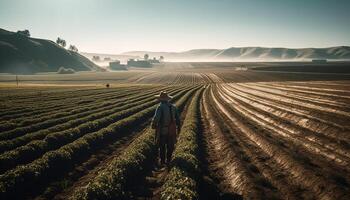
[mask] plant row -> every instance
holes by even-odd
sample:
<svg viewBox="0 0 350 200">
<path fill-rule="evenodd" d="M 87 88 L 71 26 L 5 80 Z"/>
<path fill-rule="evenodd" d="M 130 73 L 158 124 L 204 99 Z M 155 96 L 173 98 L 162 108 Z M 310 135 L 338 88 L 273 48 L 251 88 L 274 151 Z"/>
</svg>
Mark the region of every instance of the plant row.
<svg viewBox="0 0 350 200">
<path fill-rule="evenodd" d="M 60 118 L 79 113 L 100 107 L 103 102 L 107 102 L 105 98 L 98 99 L 88 99 L 89 103 L 84 103 L 86 102 L 81 103 L 81 101 L 85 101 L 87 100 L 82 100 L 78 102 L 74 103 L 66 103 L 64 100 L 65 105 L 65 109 L 60 107 L 54 103 L 50 103 L 53 107 L 57 106 L 61 109 L 55 110 L 57 109 L 52 110 L 45 108 L 39 108 L 47 111 L 40 115 L 33 115 L 30 113 L 27 114 L 30 116 L 25 116 L 12 120 L 8 120 L 7 122 L 0 125 L 0 131 L 8 131 L 12 129 L 18 128 L 22 128 L 25 126 L 31 125 L 42 122 L 52 119 L 56 119 Z M 124 93 L 114 95 L 112 98 L 117 99 L 125 97 L 133 94 L 137 94 L 137 92 L 122 92 Z M 69 100 L 72 101 L 74 100 Z"/>
<path fill-rule="evenodd" d="M 122 119 L 136 113 L 153 105 L 157 103 L 153 96 L 150 97 L 138 102 L 132 103 L 115 109 L 108 113 L 109 115 L 99 114 L 99 116 L 103 116 L 103 118 L 95 120 L 89 120 L 83 119 L 83 123 L 77 127 L 65 130 L 60 132 L 56 132 L 46 135 L 45 139 L 41 140 L 35 140 L 31 142 L 24 146 L 19 147 L 11 151 L 6 152 L 0 155 L 0 173 L 1 173 L 18 165 L 26 163 L 40 156 L 44 153 L 48 151 L 56 149 L 66 144 L 71 142 L 84 135 L 98 130 L 107 126 L 118 120 Z"/>
<path fill-rule="evenodd" d="M 161 199 L 180 199 L 184 200 L 189 199 L 198 199 L 197 185 L 200 174 L 199 160 L 198 150 L 199 152 L 198 140 L 197 140 L 200 121 L 199 105 L 203 90 L 200 90 L 194 97 L 189 107 L 186 115 L 185 120 L 177 139 L 176 147 L 173 154 L 171 164 L 171 169 L 167 176 L 164 184 L 161 189 Z"/>
<path fill-rule="evenodd" d="M 25 113 L 22 112 L 18 114 L 12 114 L 6 117 L 3 117 L 2 120 L 6 120 L 8 122 L 4 125 L 0 125 L 0 130 L 5 131 L 3 130 L 8 130 L 13 127 L 23 126 L 26 125 L 35 123 L 30 120 L 35 119 L 41 118 L 44 116 L 48 117 L 53 114 L 59 113 L 63 111 L 69 112 L 74 109 L 75 106 L 86 106 L 91 105 L 89 106 L 95 105 L 97 101 L 105 101 L 111 99 L 121 98 L 131 94 L 134 94 L 141 91 L 141 89 L 137 90 L 118 90 L 111 93 L 104 94 L 95 96 L 88 98 L 80 98 L 76 100 L 74 99 L 61 99 L 60 102 L 55 101 L 51 102 L 50 101 L 46 103 L 47 105 L 45 106 L 41 99 L 37 100 L 33 100 L 31 105 L 25 105 L 26 109 L 30 109 L 32 109 Z M 15 109 L 23 112 L 25 109 Z M 38 104 L 38 100 L 41 103 Z"/>
<path fill-rule="evenodd" d="M 102 118 L 126 108 L 126 105 L 139 101 L 148 96 L 144 96 L 139 94 L 128 98 L 118 100 L 114 102 L 106 102 L 101 105 L 99 109 L 95 109 L 91 108 L 92 109 L 84 113 L 80 113 L 70 116 L 63 119 L 54 119 L 46 121 L 42 123 L 46 128 L 39 129 L 38 131 L 33 132 L 29 132 L 29 130 L 24 128 L 22 129 L 17 129 L 19 133 L 17 134 L 25 132 L 27 134 L 20 136 L 4 141 L 0 141 L 0 153 L 7 151 L 26 144 L 31 141 L 34 140 L 42 139 L 49 134 L 52 133 L 61 131 L 77 126 L 86 122 Z M 51 128 L 50 126 L 44 124 L 51 124 Z M 144 94 L 152 93 L 152 91 Z M 12 132 L 12 137 L 14 134 L 16 133 Z M 6 134 L 11 135 L 10 132 Z"/>
<path fill-rule="evenodd" d="M 46 185 L 51 180 L 58 177 L 63 173 L 70 170 L 82 157 L 86 157 L 92 154 L 96 149 L 105 147 L 103 145 L 110 143 L 125 133 L 129 133 L 134 127 L 148 120 L 153 114 L 157 106 L 156 104 L 133 115 L 118 121 L 109 126 L 98 131 L 83 136 L 73 142 L 53 151 L 48 152 L 38 159 L 26 165 L 19 166 L 11 170 L 0 176 L 0 199 L 22 198 L 27 191 L 36 191 L 40 185 Z M 184 94 L 183 92 L 174 96 L 174 100 L 176 100 Z M 191 94 L 190 90 L 187 94 Z"/>
<path fill-rule="evenodd" d="M 70 90 L 62 92 L 63 91 L 57 92 L 53 90 L 50 90 L 54 92 L 45 93 L 47 92 L 38 92 L 37 90 L 33 90 L 35 94 L 31 97 L 30 95 L 23 93 L 25 94 L 18 95 L 15 97 L 7 97 L 6 99 L 10 101 L 11 102 L 15 103 L 15 105 L 13 105 L 15 109 L 26 108 L 26 106 L 31 105 L 33 101 L 40 99 L 45 104 L 50 102 L 54 103 L 61 103 L 62 98 L 63 99 L 71 99 L 78 100 L 82 98 L 84 98 L 88 99 L 93 98 L 97 96 L 101 96 L 102 97 L 105 95 L 112 94 L 116 92 L 119 92 L 137 90 L 141 89 L 143 88 L 138 86 L 136 87 L 126 87 L 112 88 L 107 90 L 105 89 L 92 89 L 90 88 L 86 90 L 79 89 L 75 90 Z M 16 104 L 20 102 L 23 104 Z"/>
<path fill-rule="evenodd" d="M 80 91 L 77 91 L 77 97 L 71 98 L 57 95 L 53 93 L 55 100 L 47 99 L 40 94 L 41 93 L 37 94 L 36 98 L 26 101 L 24 100 L 18 101 L 7 99 L 6 104 L 11 110 L 4 110 L 0 115 L 2 120 L 7 119 L 13 119 L 13 116 L 19 116 L 28 114 L 32 113 L 33 114 L 39 114 L 49 109 L 59 107 L 65 108 L 68 102 L 68 104 L 76 102 L 84 98 L 88 99 L 100 96 L 102 97 L 106 95 L 116 93 L 130 91 L 126 89 L 128 88 L 122 89 L 113 90 L 98 92 L 92 95 L 88 95 L 80 94 Z M 41 102 L 39 108 L 37 103 L 37 101 Z M 25 94 L 24 97 L 28 97 Z M 69 101 L 65 100 L 69 99 Z"/>
<path fill-rule="evenodd" d="M 61 125 L 66 122 L 71 122 L 76 119 L 81 119 L 86 116 L 93 114 L 99 113 L 104 114 L 101 116 L 105 116 L 109 113 L 102 113 L 103 111 L 110 112 L 113 107 L 117 107 L 122 106 L 135 101 L 142 98 L 142 94 L 137 94 L 123 99 L 119 99 L 113 102 L 107 103 L 102 103 L 96 102 L 96 106 L 87 106 L 82 108 L 78 108 L 72 111 L 70 115 L 61 118 L 57 118 L 53 117 L 48 120 L 44 120 L 48 117 L 46 116 L 40 119 L 41 123 L 34 124 L 30 126 L 25 127 L 21 127 L 8 131 L 2 132 L 0 135 L 0 139 L 7 140 L 30 133 L 57 125 Z M 145 95 L 151 95 L 152 91 L 145 93 Z M 49 113 L 46 115 L 51 116 L 51 114 Z M 74 124 L 75 127 L 78 124 Z M 60 131 L 55 129 L 54 131 Z"/>
<path fill-rule="evenodd" d="M 124 151 L 121 155 L 112 160 L 110 164 L 93 179 L 89 182 L 87 186 L 76 190 L 72 199 L 124 199 L 128 197 L 128 187 L 137 181 L 141 177 L 147 166 L 155 157 L 156 146 L 154 140 L 155 135 L 153 129 L 148 129 L 146 132 L 132 142 Z M 187 101 L 190 99 L 194 92 L 194 89 L 180 99 L 176 104 L 180 112 L 182 111 Z"/>
</svg>

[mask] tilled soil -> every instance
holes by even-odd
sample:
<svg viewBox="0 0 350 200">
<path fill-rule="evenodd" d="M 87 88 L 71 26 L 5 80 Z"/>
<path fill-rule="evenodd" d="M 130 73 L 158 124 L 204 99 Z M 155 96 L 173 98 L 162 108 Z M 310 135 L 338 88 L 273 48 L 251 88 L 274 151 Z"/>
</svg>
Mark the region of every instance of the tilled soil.
<svg viewBox="0 0 350 200">
<path fill-rule="evenodd" d="M 248 199 L 348 199 L 349 189 L 349 170 L 348 166 L 349 158 L 347 147 L 347 139 L 343 142 L 336 142 L 336 138 L 327 135 L 343 134 L 347 129 L 343 122 L 348 121 L 347 116 L 348 114 L 341 101 L 327 102 L 318 101 L 315 105 L 309 99 L 295 99 L 296 97 L 290 94 L 286 97 L 281 91 L 260 89 L 264 86 L 259 86 L 257 91 L 261 92 L 259 101 L 253 99 L 255 92 L 248 96 L 241 90 L 247 89 L 248 93 L 253 88 L 244 84 L 218 84 L 211 87 L 205 94 L 203 103 L 208 126 L 208 131 L 213 133 L 207 137 L 209 157 L 213 157 L 211 161 L 212 169 L 218 171 L 218 175 L 222 181 L 224 188 L 228 188 Z M 274 110 L 264 103 L 270 101 L 268 97 L 263 99 L 264 95 L 274 95 L 271 91 L 280 95 L 272 103 L 279 101 L 288 102 L 280 98 L 293 99 L 290 103 L 295 103 L 297 109 L 315 109 L 322 120 L 327 120 L 320 114 L 326 111 L 334 123 L 339 123 L 341 127 L 333 126 L 332 131 L 326 132 L 327 128 L 318 128 L 318 126 L 328 126 L 319 121 L 311 121 L 312 125 L 304 125 L 297 122 L 302 119 L 286 109 L 279 111 L 276 102 Z M 309 113 L 311 117 L 315 117 L 314 113 Z M 340 121 L 335 117 L 343 117 Z M 295 117 L 293 121 L 287 119 Z M 336 105 L 340 108 L 335 109 Z M 331 122 L 327 125 L 332 126 Z M 296 110 L 288 108 L 292 111 Z"/>
</svg>

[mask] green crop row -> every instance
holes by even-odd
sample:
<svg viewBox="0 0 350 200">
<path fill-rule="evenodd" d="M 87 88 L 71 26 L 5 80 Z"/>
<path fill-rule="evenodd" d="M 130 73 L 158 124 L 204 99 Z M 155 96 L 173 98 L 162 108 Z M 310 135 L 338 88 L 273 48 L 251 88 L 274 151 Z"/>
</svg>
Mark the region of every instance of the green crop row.
<svg viewBox="0 0 350 200">
<path fill-rule="evenodd" d="M 128 90 L 127 88 L 122 89 L 118 89 L 108 90 L 110 91 L 102 90 L 100 92 L 96 92 L 96 94 L 92 95 L 91 94 L 87 95 L 81 94 L 77 91 L 78 96 L 74 98 L 67 98 L 63 96 L 62 97 L 58 95 L 53 97 L 58 98 L 55 100 L 48 100 L 41 96 L 43 95 L 38 94 L 36 98 L 28 102 L 22 101 L 19 102 L 17 101 L 7 99 L 5 105 L 11 110 L 3 110 L 0 114 L 0 120 L 4 120 L 17 119 L 18 117 L 27 116 L 45 113 L 47 111 L 53 109 L 54 110 L 58 110 L 69 107 L 69 105 L 73 105 L 74 103 L 79 101 L 83 99 L 89 99 L 98 96 L 112 95 L 114 93 L 125 92 L 135 90 L 133 89 Z M 51 95 L 56 95 L 55 93 Z M 37 103 L 40 102 L 40 104 Z"/>
<path fill-rule="evenodd" d="M 128 186 L 140 177 L 144 171 L 145 168 L 150 161 L 154 159 L 156 147 L 154 141 L 154 132 L 152 129 L 148 129 L 147 131 L 136 139 L 126 148 L 122 154 L 111 161 L 111 163 L 92 180 L 88 183 L 87 187 L 81 188 L 75 192 L 73 199 L 123 199 L 127 198 L 127 193 L 126 193 Z M 186 103 L 197 88 L 181 98 L 176 104 L 179 110 L 182 111 Z"/>
<path fill-rule="evenodd" d="M 20 166 L 8 171 L 2 175 L 0 175 L 0 199 L 6 199 L 21 198 L 26 192 L 37 190 L 40 185 L 46 185 L 51 180 L 59 176 L 70 169 L 83 157 L 91 155 L 96 149 L 101 148 L 106 144 L 107 144 L 124 134 L 129 132 L 136 126 L 150 119 L 158 105 L 154 105 L 133 115 L 118 121 L 111 125 L 98 131 L 83 136 L 73 142 L 53 151 L 48 152 L 38 159 L 29 164 Z M 183 91 L 174 96 L 174 101 L 183 95 Z"/>
<path fill-rule="evenodd" d="M 0 131 L 10 130 L 13 126 L 18 127 L 24 126 L 30 124 L 34 124 L 29 119 L 46 118 L 51 115 L 65 111 L 68 112 L 75 109 L 75 107 L 91 106 L 96 105 L 96 101 L 105 101 L 111 99 L 121 98 L 126 97 L 131 94 L 136 94 L 142 91 L 146 90 L 146 88 L 134 89 L 130 90 L 124 89 L 115 90 L 112 92 L 107 92 L 104 94 L 98 94 L 100 95 L 86 97 L 82 96 L 81 98 L 73 99 L 62 98 L 59 102 L 55 101 L 49 101 L 45 102 L 41 99 L 33 100 L 31 104 L 25 105 L 27 109 L 33 110 L 24 113 L 22 112 L 18 114 L 10 114 L 12 115 L 1 117 L 0 121 L 6 121 L 5 125 L 0 126 Z M 18 111 L 22 111 L 26 109 L 16 109 Z M 11 104 L 11 102 L 6 102 L 6 104 Z"/>
<path fill-rule="evenodd" d="M 0 133 L 0 139 L 2 140 L 6 140 L 18 137 L 19 136 L 25 135 L 25 134 L 43 129 L 48 128 L 51 126 L 52 126 L 63 123 L 67 121 L 68 121 L 81 118 L 83 113 L 77 113 L 77 114 L 63 118 L 52 118 L 48 120 L 44 120 L 40 123 L 31 125 L 31 126 L 26 127 L 22 127 Z M 49 112 L 48 115 L 51 115 Z M 128 101 L 128 99 L 125 100 Z"/>
<path fill-rule="evenodd" d="M 43 138 L 50 133 L 61 131 L 77 126 L 85 121 L 89 121 L 97 119 L 109 115 L 108 113 L 116 112 L 115 109 L 119 107 L 139 100 L 148 96 L 143 96 L 139 93 L 126 98 L 118 99 L 118 100 L 101 103 L 96 102 L 97 107 L 83 108 L 77 108 L 74 112 L 78 110 L 82 112 L 62 118 L 55 119 L 54 117 L 50 120 L 44 121 L 42 124 L 44 128 L 40 129 L 31 133 L 30 128 L 25 128 L 17 129 L 17 131 L 22 133 L 24 132 L 27 134 L 20 136 L 11 139 L 0 141 L 0 153 L 11 150 L 20 146 L 24 145 L 33 140 L 38 140 Z M 153 90 L 148 92 L 143 95 L 147 95 L 149 93 L 156 92 Z M 9 132 L 6 134 L 14 136 Z M 89 111 L 83 112 L 86 108 Z M 5 132 L 2 133 L 5 134 Z"/>
<path fill-rule="evenodd" d="M 60 107 L 60 105 L 55 102 L 49 102 L 50 106 L 54 108 L 59 108 L 58 110 L 54 109 L 55 110 L 50 110 L 50 109 L 41 105 L 40 110 L 44 110 L 45 112 L 41 114 L 37 115 L 31 114 L 33 113 L 28 113 L 28 116 L 22 116 L 18 118 L 11 120 L 6 120 L 6 123 L 0 124 L 0 131 L 9 131 L 9 130 L 35 124 L 35 123 L 39 123 L 51 119 L 55 119 L 84 111 L 85 110 L 89 110 L 89 108 L 93 109 L 93 107 L 100 106 L 100 103 L 106 101 L 108 97 L 114 99 L 123 98 L 129 96 L 127 95 L 139 94 L 140 91 L 118 91 L 109 95 L 111 96 L 106 96 L 104 95 L 100 97 L 100 95 L 96 96 L 96 97 L 78 101 L 76 101 L 73 99 L 66 100 L 64 99 L 61 100 L 61 104 L 64 104 L 64 107 Z M 89 104 L 84 102 L 89 101 Z M 78 107 L 79 109 L 75 108 Z M 35 110 L 38 111 L 38 109 Z"/>
<path fill-rule="evenodd" d="M 140 89 L 144 89 L 144 86 L 132 86 L 130 87 L 122 87 L 106 89 L 105 88 L 93 89 L 90 88 L 85 90 L 79 89 L 73 90 L 71 89 L 67 91 L 63 92 L 56 92 L 55 90 L 51 89 L 52 92 L 41 92 L 37 90 L 33 90 L 34 95 L 31 97 L 26 93 L 18 95 L 14 97 L 5 97 L 7 103 L 11 103 L 13 104 L 3 111 L 14 109 L 16 110 L 20 109 L 24 109 L 29 106 L 38 107 L 42 107 L 32 103 L 38 100 L 44 104 L 52 103 L 59 104 L 62 102 L 62 99 L 71 99 L 78 100 L 82 98 L 88 99 L 93 98 L 96 96 L 105 95 L 112 94 L 119 91 L 135 91 Z M 152 88 L 151 86 L 147 88 Z"/>
<path fill-rule="evenodd" d="M 198 179 L 200 172 L 199 164 L 198 153 L 199 148 L 197 139 L 198 133 L 198 128 L 200 121 L 199 105 L 200 99 L 203 89 L 196 93 L 190 105 L 183 125 L 180 132 L 176 146 L 172 158 L 171 165 L 171 169 L 167 176 L 164 184 L 161 189 L 161 199 L 168 200 L 179 199 L 183 200 L 187 200 L 198 199 L 197 187 Z"/>
<path fill-rule="evenodd" d="M 98 88 L 94 89 L 90 88 L 84 89 L 78 89 L 72 88 L 64 90 L 56 90 L 51 88 L 47 91 L 40 89 L 25 89 L 21 90 L 27 92 L 17 92 L 16 94 L 8 95 L 5 98 L 13 101 L 30 102 L 38 98 L 38 94 L 40 94 L 40 98 L 46 101 L 57 100 L 61 99 L 62 98 L 76 98 L 83 95 L 84 96 L 92 96 L 96 94 L 101 94 L 106 92 L 105 88 Z M 125 89 L 127 88 L 119 87 L 121 88 L 117 88 L 117 90 L 121 89 Z M 112 93 L 112 90 L 107 91 Z"/>
<path fill-rule="evenodd" d="M 52 150 L 59 148 L 59 147 L 71 142 L 84 135 L 98 130 L 107 126 L 118 120 L 122 119 L 138 112 L 151 106 L 156 104 L 157 100 L 153 96 L 149 96 L 149 97 L 137 102 L 128 103 L 124 106 L 113 109 L 108 111 L 109 116 L 104 112 L 101 114 L 93 114 L 96 115 L 103 116 L 103 118 L 97 120 L 87 119 L 82 118 L 77 120 L 79 120 L 82 122 L 79 126 L 59 132 L 55 132 L 47 135 L 44 140 L 35 140 L 25 145 L 11 151 L 6 152 L 0 155 L 0 173 L 12 168 L 20 164 L 24 164 L 37 158 L 46 152 Z"/>
<path fill-rule="evenodd" d="M 88 110 L 87 112 L 83 112 L 73 115 L 62 118 L 53 118 L 50 120 L 44 121 L 39 124 L 33 125 L 33 127 L 26 127 L 15 129 L 11 131 L 1 133 L 0 136 L 7 139 L 6 141 L 0 141 L 0 152 L 22 145 L 29 141 L 36 139 L 41 139 L 51 132 L 56 132 L 64 130 L 80 124 L 85 121 L 95 120 L 102 117 L 108 116 L 110 113 L 117 112 L 115 109 L 122 110 L 118 107 L 141 100 L 144 97 L 139 93 L 123 99 L 119 99 L 113 102 L 106 102 L 102 104 L 95 103 L 99 105 L 96 110 L 94 107 L 87 108 Z M 147 91 L 144 95 L 150 95 L 158 90 L 153 90 L 151 91 Z M 11 140 L 8 138 L 15 138 Z M 24 135 L 22 134 L 27 133 Z"/>
</svg>

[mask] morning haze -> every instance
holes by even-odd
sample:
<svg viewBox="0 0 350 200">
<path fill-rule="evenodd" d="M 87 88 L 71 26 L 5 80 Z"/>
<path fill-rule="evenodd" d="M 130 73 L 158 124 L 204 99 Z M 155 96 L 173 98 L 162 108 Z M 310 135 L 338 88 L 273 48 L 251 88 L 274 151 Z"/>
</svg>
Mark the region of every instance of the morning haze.
<svg viewBox="0 0 350 200">
<path fill-rule="evenodd" d="M 268 200 L 350 200 L 350 1 L 345 0 L 86 0 L 0 0 L 0 200 L 20 199 L 25 200 Z"/>
<path fill-rule="evenodd" d="M 229 0 L 217 1 L 201 0 L 179 1 L 161 0 L 148 1 L 128 0 L 107 0 L 103 1 L 91 0 L 55 0 L 51 1 L 41 0 L 30 1 L 10 0 L 0 0 L 0 23 L 2 28 L 12 31 L 28 29 L 33 37 L 55 40 L 59 36 L 77 45 L 80 51 L 87 52 L 117 54 L 129 51 L 184 51 L 194 49 L 225 49 L 231 47 L 281 47 L 294 48 L 343 46 L 350 45 L 350 24 L 349 1 L 343 0 L 334 1 L 322 0 L 300 0 L 290 1 L 268 0 L 264 1 L 256 0 Z"/>
</svg>

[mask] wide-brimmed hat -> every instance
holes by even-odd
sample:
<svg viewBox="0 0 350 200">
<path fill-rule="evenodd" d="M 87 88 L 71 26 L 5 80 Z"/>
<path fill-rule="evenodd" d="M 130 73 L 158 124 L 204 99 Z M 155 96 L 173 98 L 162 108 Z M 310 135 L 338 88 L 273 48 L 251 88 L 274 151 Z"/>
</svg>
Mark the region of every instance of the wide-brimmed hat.
<svg viewBox="0 0 350 200">
<path fill-rule="evenodd" d="M 156 98 L 157 96 L 158 100 L 163 101 L 167 101 L 173 98 L 172 96 L 168 95 L 168 93 L 164 91 L 161 91 L 159 95 L 155 95 Z"/>
</svg>

